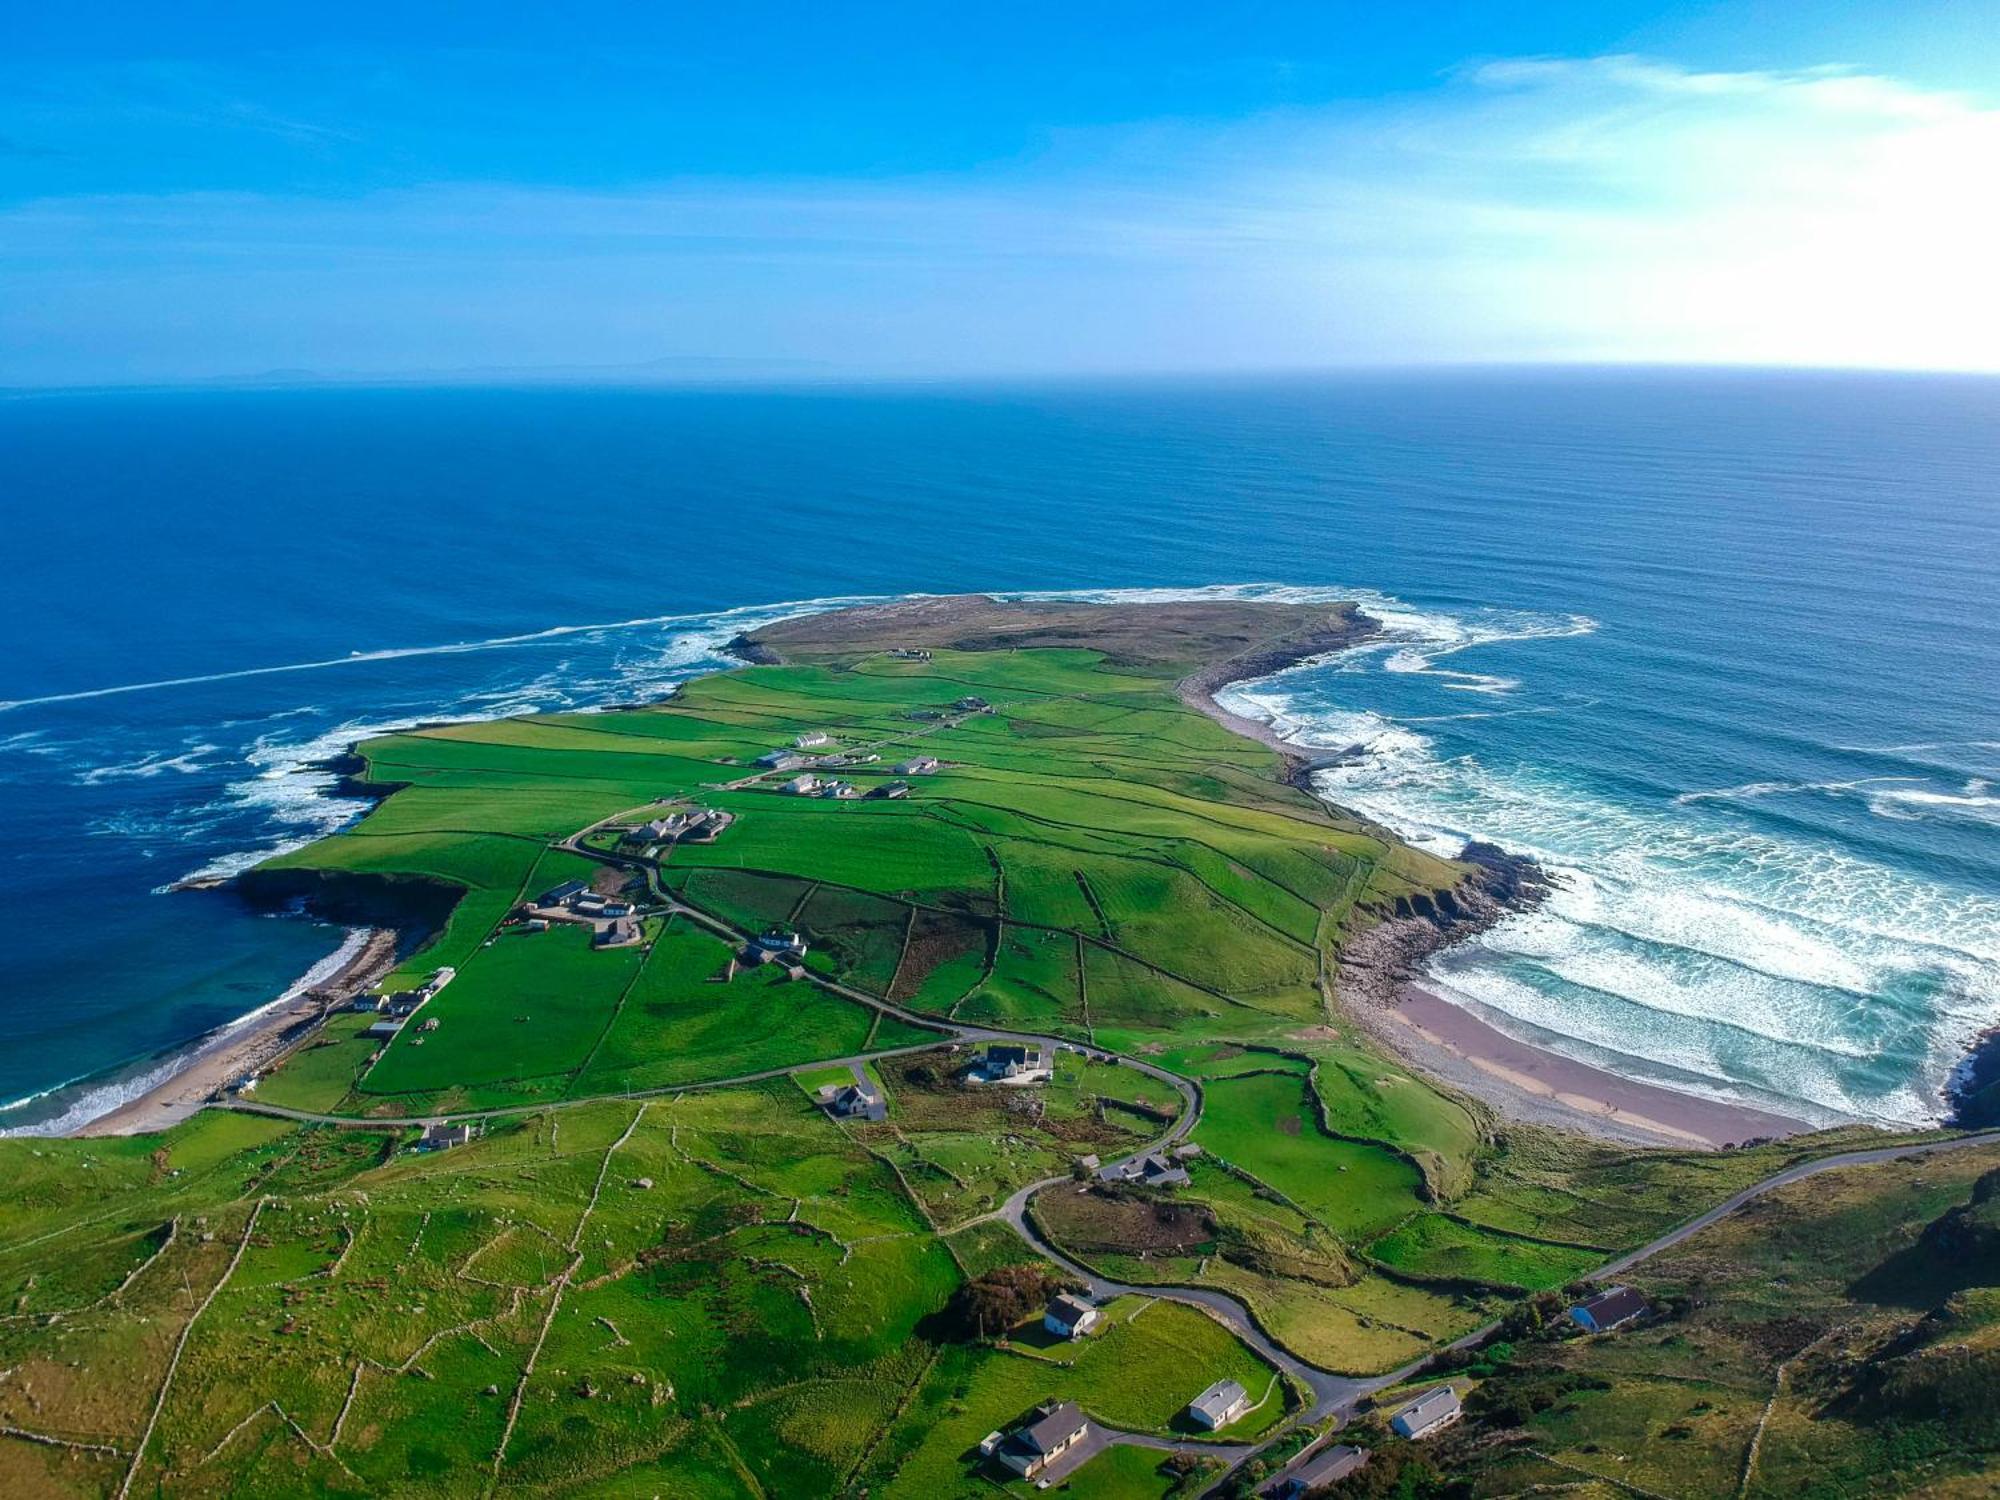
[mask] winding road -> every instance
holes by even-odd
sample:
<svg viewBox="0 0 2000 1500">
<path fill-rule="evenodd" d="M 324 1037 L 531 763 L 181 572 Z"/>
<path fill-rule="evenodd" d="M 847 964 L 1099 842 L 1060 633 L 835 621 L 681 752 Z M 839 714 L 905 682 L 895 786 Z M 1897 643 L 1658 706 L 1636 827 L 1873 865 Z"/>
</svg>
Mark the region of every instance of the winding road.
<svg viewBox="0 0 2000 1500">
<path fill-rule="evenodd" d="M 1368 1396 L 1412 1379 L 1440 1353 L 1479 1345 L 1499 1326 L 1491 1322 L 1387 1374 L 1359 1377 L 1327 1370 L 1303 1360 L 1271 1338 L 1240 1299 L 1207 1286 L 1130 1284 L 1102 1277 L 1049 1242 L 1035 1226 L 1029 1209 L 1036 1195 L 1073 1182 L 1060 1175 L 1017 1188 L 1000 1207 L 954 1228 L 990 1221 L 1004 1222 L 1032 1249 L 1084 1285 L 1094 1301 L 1134 1295 L 1181 1302 L 1216 1318 L 1312 1397 L 1311 1403 L 1261 1442 L 1250 1444 L 1162 1438 L 1093 1425 L 1098 1438 L 1061 1469 L 1067 1474 L 1105 1446 L 1124 1444 L 1223 1459 L 1229 1466 L 1203 1493 L 1220 1485 L 1234 1470 L 1298 1427 L 1348 1417 Z M 1033 1042 L 1139 1072 L 1177 1091 L 1184 1105 L 1166 1132 L 1122 1161 L 1170 1148 L 1190 1135 L 1202 1117 L 1203 1093 L 1200 1084 L 1139 1058 L 1053 1036 L 965 1025 L 916 1012 L 808 969 L 802 981 L 957 1043 Z M 1606 1263 L 1585 1279 L 1608 1279 L 1670 1249 L 1767 1193 L 1827 1172 L 2000 1143 L 2000 1128 L 1913 1144 L 1843 1152 L 1787 1166 L 1635 1250 Z M 669 1087 L 577 1099 L 419 1117 L 354 1117 L 293 1109 L 242 1098 L 215 1101 L 218 1107 L 305 1123 L 352 1128 L 408 1127 L 443 1121 L 484 1121 L 618 1099 L 639 1099 L 738 1086 L 791 1075 L 796 1065 Z M 591 832 L 631 815 L 621 812 L 557 842 L 555 847 L 611 865 L 642 872 L 659 914 L 677 915 L 737 947 L 748 943 L 749 935 L 661 886 L 658 861 L 588 847 L 582 842 Z M 811 1062 L 810 1067 L 856 1066 L 878 1059 L 930 1051 L 944 1042 L 931 1042 Z"/>
</svg>

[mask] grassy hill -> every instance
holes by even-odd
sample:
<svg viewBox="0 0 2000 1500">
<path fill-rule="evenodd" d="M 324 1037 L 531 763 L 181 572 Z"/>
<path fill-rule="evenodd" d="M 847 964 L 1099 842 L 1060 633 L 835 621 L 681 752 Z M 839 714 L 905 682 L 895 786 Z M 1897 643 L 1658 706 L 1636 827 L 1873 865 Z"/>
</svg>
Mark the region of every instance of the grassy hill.
<svg viewBox="0 0 2000 1500">
<path fill-rule="evenodd" d="M 260 868 L 250 887 L 406 913 L 432 930 L 390 985 L 451 965 L 457 976 L 388 1044 L 361 1035 L 374 1016 L 342 1013 L 258 1088 L 257 1102 L 316 1120 L 211 1110 L 159 1137 L 0 1144 L 0 1493 L 31 1495 L 976 1495 L 996 1487 L 972 1445 L 1048 1398 L 1076 1399 L 1096 1421 L 1185 1450 L 1117 1445 L 1065 1482 L 1073 1497 L 1194 1494 L 1220 1469 L 1177 1414 L 1212 1379 L 1238 1378 L 1258 1404 L 1224 1439 L 1279 1433 L 1302 1407 L 1293 1359 L 1360 1376 L 1391 1370 L 1570 1280 L 1788 1163 L 1849 1142 L 1842 1135 L 1722 1153 L 1632 1151 L 1511 1127 L 1382 1056 L 1331 1000 L 1345 941 L 1384 915 L 1463 909 L 1477 875 L 1339 815 L 1291 785 L 1284 756 L 1188 707 L 1183 691 L 1357 637 L 1351 611 L 1304 606 L 1032 607 L 974 599 L 821 616 L 765 630 L 744 648 L 765 664 L 699 680 L 648 709 L 420 728 L 359 746 L 365 780 L 389 793 L 354 827 Z M 1000 1338 L 967 1339 L 943 1315 L 969 1279 L 1038 1257 L 999 1215 L 1011 1195 L 1038 1182 L 1031 1222 L 1080 1265 L 1144 1290 L 1196 1287 L 1237 1300 L 1278 1351 L 1171 1297 L 1123 1297 L 1096 1341 L 1053 1346 L 1029 1320 Z M 515 921 L 525 898 L 572 879 L 640 904 L 640 941 L 601 948 L 583 926 Z M 1052 1079 L 1031 1088 L 969 1087 L 962 1076 L 983 1031 L 1062 1040 Z M 1069 1181 L 1184 1127 L 1201 1151 L 1178 1193 Z M 818 735 L 860 792 L 905 782 L 907 796 L 788 796 L 757 757 Z M 715 842 L 639 846 L 622 829 L 688 805 L 733 815 Z M 808 939 L 803 974 L 731 961 L 745 938 L 778 924 Z M 884 1121 L 830 1119 L 815 1098 L 859 1072 L 888 1096 Z M 479 1111 L 478 1140 L 424 1155 L 405 1120 Z M 1919 1377 L 1851 1392 L 1854 1403 L 1933 1400 Z M 1986 1199 L 1930 1248 L 1987 1244 Z"/>
</svg>

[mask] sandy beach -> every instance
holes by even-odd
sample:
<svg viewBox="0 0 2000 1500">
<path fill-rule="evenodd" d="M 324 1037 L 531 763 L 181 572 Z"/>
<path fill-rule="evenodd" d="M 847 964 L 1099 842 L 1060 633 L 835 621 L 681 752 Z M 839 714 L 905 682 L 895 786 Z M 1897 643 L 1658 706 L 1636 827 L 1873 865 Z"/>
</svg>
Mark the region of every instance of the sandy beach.
<svg viewBox="0 0 2000 1500">
<path fill-rule="evenodd" d="M 1814 1128 L 1801 1120 L 1628 1079 L 1521 1041 L 1502 1032 L 1469 1009 L 1449 1002 L 1415 984 L 1404 984 L 1393 1004 L 1380 1012 L 1374 1030 L 1419 1067 L 1491 1103 L 1510 1116 L 1644 1144 L 1666 1143 L 1717 1148 L 1753 1139 L 1799 1134 Z"/>
<path fill-rule="evenodd" d="M 1350 945 L 1342 967 L 1339 993 L 1350 1014 L 1416 1068 L 1488 1104 L 1509 1117 L 1633 1144 L 1720 1147 L 1751 1139 L 1799 1134 L 1814 1127 L 1800 1120 L 1624 1078 L 1509 1036 L 1469 1009 L 1452 1004 L 1409 980 L 1424 957 L 1502 917 L 1508 896 L 1498 902 L 1468 903 L 1460 920 L 1444 925 L 1405 920 L 1385 921 Z M 1234 732 L 1267 745 L 1285 757 L 1288 779 L 1309 791 L 1311 769 L 1329 758 L 1282 739 L 1270 724 L 1231 713 L 1214 696 L 1230 683 L 1274 671 L 1290 663 L 1269 657 L 1226 664 L 1180 682 L 1180 698 Z M 1347 645 L 1374 634 L 1375 623 L 1359 616 Z"/>
<path fill-rule="evenodd" d="M 396 963 L 397 933 L 387 928 L 362 929 L 350 953 L 336 969 L 271 1006 L 214 1033 L 185 1055 L 173 1074 L 137 1096 L 72 1131 L 77 1137 L 129 1135 L 167 1128 L 191 1116 L 219 1090 L 247 1073 L 263 1071 L 311 1035 L 329 1013 L 386 975 Z"/>
</svg>

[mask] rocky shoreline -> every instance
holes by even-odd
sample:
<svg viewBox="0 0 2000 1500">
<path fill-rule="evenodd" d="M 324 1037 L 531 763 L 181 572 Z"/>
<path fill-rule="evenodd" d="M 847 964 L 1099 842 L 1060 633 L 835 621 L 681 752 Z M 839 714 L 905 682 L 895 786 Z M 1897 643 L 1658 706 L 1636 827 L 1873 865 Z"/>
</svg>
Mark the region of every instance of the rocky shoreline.
<svg viewBox="0 0 2000 1500">
<path fill-rule="evenodd" d="M 1454 858 L 1471 870 L 1459 887 L 1407 897 L 1345 943 L 1334 990 L 1348 1016 L 1410 1065 L 1510 1118 L 1628 1144 L 1718 1147 L 1807 1131 L 1807 1122 L 1618 1077 L 1503 1033 L 1472 1012 L 1444 1001 L 1422 988 L 1425 961 L 1446 948 L 1468 941 L 1510 916 L 1531 910 L 1549 895 L 1550 877 L 1536 862 L 1488 843 L 1468 842 Z M 1282 757 L 1286 782 L 1316 796 L 1313 773 L 1342 759 L 1339 752 L 1313 752 L 1285 740 L 1269 724 L 1228 711 L 1215 696 L 1233 684 L 1265 677 L 1357 645 L 1380 633 L 1379 623 L 1355 611 L 1319 636 L 1288 641 L 1207 667 L 1178 684 L 1182 700 L 1237 733 L 1264 743 Z M 1341 815 L 1393 841 L 1398 834 L 1341 807 Z M 2000 1096 L 2000 1033 L 1994 1040 L 1991 1095 Z"/>
</svg>

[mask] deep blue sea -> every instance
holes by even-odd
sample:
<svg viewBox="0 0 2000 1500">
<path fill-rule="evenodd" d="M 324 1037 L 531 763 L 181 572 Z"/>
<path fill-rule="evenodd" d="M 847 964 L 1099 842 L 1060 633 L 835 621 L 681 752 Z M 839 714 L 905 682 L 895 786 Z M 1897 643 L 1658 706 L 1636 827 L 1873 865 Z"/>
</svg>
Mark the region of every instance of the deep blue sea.
<svg viewBox="0 0 2000 1500">
<path fill-rule="evenodd" d="M 1570 371 L 1169 384 L 716 393 L 611 389 L 301 390 L 29 395 L 0 400 L 6 651 L 0 655 L 0 1097 L 14 1126 L 99 1111 L 186 1039 L 274 1000 L 344 939 L 307 919 L 249 915 L 228 892 L 166 893 L 180 876 L 239 867 L 353 817 L 309 763 L 383 725 L 658 697 L 743 625 L 831 599 L 946 591 L 1207 590 L 1359 598 L 1390 627 L 1381 642 L 1236 693 L 1305 740 L 1354 752 L 1325 793 L 1440 849 L 1475 835 L 1542 857 L 1563 879 L 1550 905 L 1441 960 L 1437 984 L 1518 1034 L 1646 1076 L 1819 1118 L 1928 1119 L 1964 1045 L 2000 1011 L 2000 380 L 1921 377 Z"/>
</svg>

